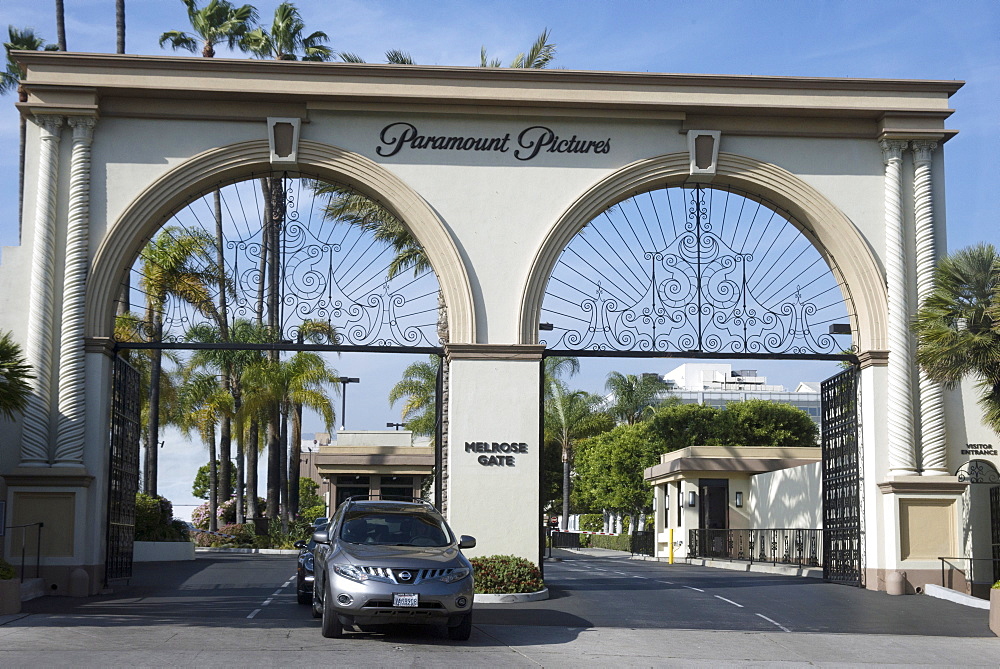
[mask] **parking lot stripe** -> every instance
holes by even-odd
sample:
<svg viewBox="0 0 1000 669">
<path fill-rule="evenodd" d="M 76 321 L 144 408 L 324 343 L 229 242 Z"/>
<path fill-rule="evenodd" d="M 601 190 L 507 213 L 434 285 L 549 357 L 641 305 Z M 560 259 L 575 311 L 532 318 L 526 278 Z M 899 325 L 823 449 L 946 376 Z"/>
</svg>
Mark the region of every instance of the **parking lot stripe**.
<svg viewBox="0 0 1000 669">
<path fill-rule="evenodd" d="M 785 632 L 790 632 L 790 630 L 779 623 L 760 613 L 756 613 L 756 615 L 771 623 L 775 625 Z"/>
<path fill-rule="evenodd" d="M 283 590 L 279 589 L 272 594 L 272 597 L 281 595 Z"/>
<path fill-rule="evenodd" d="M 717 595 L 713 595 L 717 598 L 721 600 L 729 603 L 733 605 L 738 607 L 743 608 L 743 605 L 737 603 L 724 597 Z"/>
<path fill-rule="evenodd" d="M 685 584 L 684 588 L 691 589 L 700 592 L 705 592 L 704 590 L 696 587 L 690 586 L 686 586 Z"/>
<path fill-rule="evenodd" d="M 250 619 L 254 618 L 262 609 L 256 609 L 248 615 L 247 618 Z"/>
<path fill-rule="evenodd" d="M 273 600 L 272 598 L 269 598 L 263 601 L 261 606 L 266 606 L 270 604 Z"/>
</svg>

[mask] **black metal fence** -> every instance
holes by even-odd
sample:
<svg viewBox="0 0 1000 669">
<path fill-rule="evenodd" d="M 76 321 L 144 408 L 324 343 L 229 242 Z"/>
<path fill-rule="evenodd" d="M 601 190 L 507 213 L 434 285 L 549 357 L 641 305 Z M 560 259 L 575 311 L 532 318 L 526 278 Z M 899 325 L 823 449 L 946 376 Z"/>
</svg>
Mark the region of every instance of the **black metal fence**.
<svg viewBox="0 0 1000 669">
<path fill-rule="evenodd" d="M 26 534 L 28 528 L 35 528 L 34 554 L 35 560 L 35 578 L 40 577 L 40 566 L 42 530 L 44 526 L 44 522 L 37 522 L 27 524 L 8 526 L 2 529 L 9 530 L 20 530 L 20 534 L 10 534 L 12 552 L 19 548 L 20 552 L 20 578 L 22 582 L 25 580 L 25 568 L 27 551 L 27 547 L 29 540 Z M 5 535 L 1 531 L 0 536 Z"/>
<path fill-rule="evenodd" d="M 720 559 L 777 564 L 787 564 L 812 567 L 823 566 L 823 529 L 691 529 L 689 535 L 689 557 Z"/>
<path fill-rule="evenodd" d="M 554 548 L 580 548 L 580 534 L 575 532 L 563 532 L 555 530 L 550 533 L 550 546 Z"/>
</svg>

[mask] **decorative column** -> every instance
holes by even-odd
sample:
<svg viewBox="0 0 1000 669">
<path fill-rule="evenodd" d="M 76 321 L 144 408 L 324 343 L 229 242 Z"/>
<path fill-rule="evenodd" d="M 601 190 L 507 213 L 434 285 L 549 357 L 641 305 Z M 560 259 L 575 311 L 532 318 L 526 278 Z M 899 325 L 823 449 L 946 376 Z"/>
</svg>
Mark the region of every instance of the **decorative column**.
<svg viewBox="0 0 1000 669">
<path fill-rule="evenodd" d="M 901 201 L 902 187 L 902 154 L 907 146 L 907 141 L 882 139 L 880 143 L 885 166 L 884 192 L 886 241 L 885 256 L 888 301 L 887 338 L 889 346 L 887 403 L 888 417 L 888 461 L 891 475 L 916 475 L 916 464 L 914 438 L 912 387 L 912 339 L 909 328 L 909 307 L 907 297 L 908 287 Z"/>
<path fill-rule="evenodd" d="M 40 127 L 39 164 L 33 242 L 33 258 L 30 282 L 30 295 L 25 356 L 36 376 L 24 415 L 21 461 L 22 466 L 47 466 L 49 462 L 49 433 L 51 400 L 52 344 L 53 311 L 52 307 L 55 254 L 54 239 L 59 142 L 63 118 L 59 116 L 38 116 L 34 120 Z"/>
<path fill-rule="evenodd" d="M 69 124 L 73 129 L 73 142 L 70 171 L 70 186 L 59 361 L 58 426 L 54 462 L 54 466 L 83 466 L 85 419 L 85 393 L 84 306 L 89 258 L 89 213 L 92 137 L 96 119 L 88 116 L 69 117 Z"/>
<path fill-rule="evenodd" d="M 937 261 L 935 225 L 933 207 L 932 156 L 938 144 L 933 141 L 920 140 L 912 143 L 914 166 L 914 209 L 915 213 L 916 279 L 918 306 L 932 293 L 935 266 Z M 921 468 L 924 475 L 948 475 L 946 430 L 942 388 L 920 369 L 919 376 L 921 431 Z"/>
</svg>

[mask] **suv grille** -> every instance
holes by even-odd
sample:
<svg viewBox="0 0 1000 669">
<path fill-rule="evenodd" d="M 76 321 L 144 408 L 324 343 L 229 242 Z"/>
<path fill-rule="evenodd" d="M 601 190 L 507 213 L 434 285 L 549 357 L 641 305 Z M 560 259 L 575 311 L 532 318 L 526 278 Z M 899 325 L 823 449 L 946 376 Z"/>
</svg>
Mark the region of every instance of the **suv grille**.
<svg viewBox="0 0 1000 669">
<path fill-rule="evenodd" d="M 452 572 L 455 569 L 415 569 L 362 566 L 358 567 L 375 580 L 379 580 L 404 585 L 414 585 L 429 580 L 439 578 Z"/>
</svg>

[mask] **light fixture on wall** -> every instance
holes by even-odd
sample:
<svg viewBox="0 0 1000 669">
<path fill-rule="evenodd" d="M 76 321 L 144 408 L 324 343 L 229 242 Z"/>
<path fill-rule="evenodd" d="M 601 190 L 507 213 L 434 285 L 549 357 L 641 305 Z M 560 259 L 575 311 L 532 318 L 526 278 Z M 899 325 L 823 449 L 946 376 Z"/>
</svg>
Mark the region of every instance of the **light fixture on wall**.
<svg viewBox="0 0 1000 669">
<path fill-rule="evenodd" d="M 693 490 L 688 493 L 688 506 L 692 508 L 696 506 L 696 494 Z"/>
<path fill-rule="evenodd" d="M 738 490 L 735 494 L 735 505 L 738 509 L 743 507 L 743 492 Z"/>
</svg>

